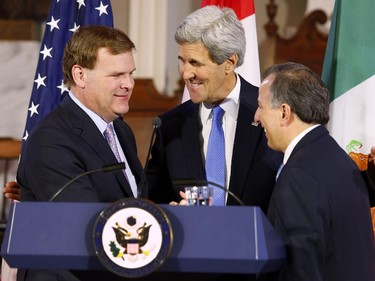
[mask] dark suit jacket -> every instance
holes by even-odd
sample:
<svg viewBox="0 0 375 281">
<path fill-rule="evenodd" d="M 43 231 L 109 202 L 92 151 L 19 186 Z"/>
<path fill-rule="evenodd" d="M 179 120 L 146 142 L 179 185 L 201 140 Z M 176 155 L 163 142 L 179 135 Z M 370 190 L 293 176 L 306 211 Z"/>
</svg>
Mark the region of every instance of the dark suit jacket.
<svg viewBox="0 0 375 281">
<path fill-rule="evenodd" d="M 21 201 L 47 201 L 66 183 L 75 176 L 84 172 L 100 168 L 105 165 L 117 163 L 117 161 L 105 139 L 94 123 L 86 113 L 72 101 L 67 95 L 62 102 L 33 130 L 25 144 L 17 174 L 17 180 L 21 186 Z M 126 180 L 122 171 L 110 173 L 98 173 L 83 177 L 72 184 L 56 197 L 55 201 L 100 202 L 113 202 L 126 197 L 133 197 L 130 187 Z M 114 127 L 129 164 L 130 168 L 135 176 L 138 183 L 142 173 L 142 166 L 137 157 L 136 144 L 133 134 L 129 126 L 120 118 L 114 121 Z M 27 278 L 17 280 L 76 280 L 66 271 L 37 271 L 33 270 L 27 272 Z M 96 280 L 89 277 L 90 272 L 84 272 L 81 280 Z M 108 273 L 106 281 L 116 277 Z M 100 272 L 95 272 L 94 277 L 99 276 Z M 19 275 L 26 272 L 20 270 Z"/>
<path fill-rule="evenodd" d="M 296 146 L 278 178 L 269 208 L 268 216 L 276 229 L 281 235 L 286 243 L 287 261 L 280 271 L 279 277 L 273 280 L 301 281 L 306 280 L 321 280 L 330 281 L 334 280 L 347 281 L 357 280 L 366 281 L 374 280 L 375 276 L 374 247 L 374 235 L 372 229 L 367 188 L 356 165 L 331 137 L 324 126 L 319 126 L 308 133 Z"/>
<path fill-rule="evenodd" d="M 199 111 L 199 104 L 195 104 L 191 101 L 187 101 L 174 109 L 160 116 L 162 120 L 162 125 L 158 131 L 155 143 L 152 150 L 152 158 L 149 164 L 147 175 L 149 185 L 150 199 L 160 203 L 167 203 L 180 200 L 178 193 L 183 187 L 173 186 L 173 182 L 177 180 L 205 180 L 206 178 L 202 144 L 200 140 L 201 134 Z M 258 88 L 241 79 L 240 102 L 237 125 L 234 142 L 229 190 L 235 194 L 247 205 L 253 205 L 260 206 L 266 212 L 269 201 L 274 185 L 276 172 L 281 162 L 282 155 L 268 148 L 263 128 L 251 126 L 257 107 Z M 238 203 L 229 196 L 227 205 L 234 205 Z"/>
<path fill-rule="evenodd" d="M 174 181 L 181 180 L 206 180 L 203 150 L 201 142 L 201 132 L 199 112 L 199 104 L 195 104 L 191 101 L 187 101 L 161 116 L 162 122 L 152 149 L 152 157 L 149 163 L 147 174 L 149 190 L 149 198 L 158 203 L 168 203 L 172 201 L 180 201 L 179 190 L 183 190 L 183 186 L 173 186 Z M 261 127 L 255 127 L 251 125 L 257 108 L 258 89 L 241 78 L 240 103 L 233 150 L 230 184 L 229 189 L 247 205 L 260 206 L 266 212 L 275 181 L 276 172 L 282 161 L 282 154 L 275 152 L 268 148 L 264 132 Z M 194 273 L 175 275 L 171 273 L 163 275 L 171 280 L 254 280 L 256 275 L 210 274 L 194 274 Z M 231 205 L 238 204 L 236 200 L 229 196 L 226 204 Z"/>
</svg>

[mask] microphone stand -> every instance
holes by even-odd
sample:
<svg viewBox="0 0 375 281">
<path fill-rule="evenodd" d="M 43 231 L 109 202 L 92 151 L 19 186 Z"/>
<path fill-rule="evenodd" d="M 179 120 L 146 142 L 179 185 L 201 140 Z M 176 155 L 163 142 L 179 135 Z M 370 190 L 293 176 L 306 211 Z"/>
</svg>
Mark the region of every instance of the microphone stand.
<svg viewBox="0 0 375 281">
<path fill-rule="evenodd" d="M 119 162 L 121 163 L 112 164 L 103 166 L 103 167 L 93 170 L 87 171 L 83 173 L 76 176 L 70 180 L 59 189 L 49 200 L 49 202 L 53 202 L 55 198 L 71 184 L 81 177 L 91 174 L 101 172 L 110 172 L 120 170 L 124 170 L 125 168 L 125 163 L 123 162 Z"/>
<path fill-rule="evenodd" d="M 152 122 L 153 128 L 153 130 L 150 142 L 148 153 L 146 159 L 145 167 L 144 167 L 143 171 L 139 185 L 138 192 L 138 198 L 141 197 L 144 187 L 146 179 L 146 175 L 151 152 L 153 143 L 155 138 L 156 132 L 156 128 L 157 130 L 160 126 L 162 121 L 161 120 L 159 117 L 155 117 Z"/>
</svg>

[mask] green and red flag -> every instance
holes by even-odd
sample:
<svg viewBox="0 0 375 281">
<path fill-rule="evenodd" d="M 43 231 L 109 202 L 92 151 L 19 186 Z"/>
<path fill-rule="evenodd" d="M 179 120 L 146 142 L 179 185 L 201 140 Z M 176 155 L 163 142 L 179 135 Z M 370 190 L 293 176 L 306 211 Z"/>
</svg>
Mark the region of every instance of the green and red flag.
<svg viewBox="0 0 375 281">
<path fill-rule="evenodd" d="M 331 25 L 323 67 L 322 78 L 329 88 L 331 95 L 329 131 L 343 149 L 349 154 L 359 156 L 369 154 L 371 146 L 375 145 L 375 99 L 375 18 L 373 13 L 375 9 L 375 0 L 365 0 L 355 3 L 349 0 L 336 0 Z"/>
</svg>

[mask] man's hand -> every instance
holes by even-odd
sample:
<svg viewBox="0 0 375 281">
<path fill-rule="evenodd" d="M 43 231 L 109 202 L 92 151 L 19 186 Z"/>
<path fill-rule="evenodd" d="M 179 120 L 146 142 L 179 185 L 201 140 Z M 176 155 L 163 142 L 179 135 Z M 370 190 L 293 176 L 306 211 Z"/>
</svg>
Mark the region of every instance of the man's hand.
<svg viewBox="0 0 375 281">
<path fill-rule="evenodd" d="M 10 199 L 13 200 L 20 201 L 20 187 L 17 182 L 13 181 L 9 181 L 11 182 L 7 182 L 5 186 L 3 188 L 3 192 L 5 197 Z"/>
<path fill-rule="evenodd" d="M 186 197 L 184 192 L 180 191 L 179 193 L 182 199 L 179 203 L 174 201 L 170 202 L 169 205 L 178 206 L 176 205 L 185 206 L 187 205 Z"/>
</svg>

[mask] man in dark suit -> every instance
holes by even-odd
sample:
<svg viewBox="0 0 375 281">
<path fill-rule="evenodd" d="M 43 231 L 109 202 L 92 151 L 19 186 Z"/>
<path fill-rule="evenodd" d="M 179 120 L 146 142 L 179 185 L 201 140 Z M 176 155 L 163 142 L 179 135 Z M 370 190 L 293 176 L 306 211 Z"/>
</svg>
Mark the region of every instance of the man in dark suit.
<svg viewBox="0 0 375 281">
<path fill-rule="evenodd" d="M 142 166 L 137 157 L 135 138 L 130 128 L 122 119 L 122 115 L 128 112 L 130 99 L 134 85 L 133 73 L 135 69 L 133 54 L 135 46 L 125 33 L 116 29 L 102 26 L 86 26 L 77 30 L 65 47 L 63 61 L 64 82 L 71 91 L 63 100 L 32 132 L 26 142 L 21 158 L 17 174 L 17 181 L 21 187 L 21 201 L 49 201 L 64 184 L 74 177 L 88 171 L 119 162 L 126 162 L 126 170 L 110 173 L 98 173 L 80 178 L 57 196 L 53 201 L 100 202 L 113 202 L 123 198 L 137 196 L 137 185 L 142 173 Z M 106 271 L 84 272 L 61 270 L 29 270 L 19 269 L 16 280 L 122 280 L 117 276 Z M 114 129 L 112 141 L 115 147 L 113 151 L 105 138 L 112 125 Z"/>
<path fill-rule="evenodd" d="M 235 69 L 243 63 L 246 46 L 244 30 L 240 22 L 233 11 L 227 8 L 221 9 L 215 6 L 206 6 L 187 16 L 176 30 L 175 38 L 179 46 L 179 70 L 186 84 L 191 99 L 161 116 L 162 124 L 158 131 L 147 173 L 149 188 L 149 198 L 159 203 L 177 202 L 181 200 L 180 193 L 184 186 L 175 183 L 183 181 L 187 184 L 207 180 L 205 162 L 212 117 L 211 109 L 215 106 L 219 106 L 225 111 L 222 120 L 225 139 L 225 179 L 224 188 L 228 189 L 240 198 L 245 204 L 259 206 L 266 211 L 275 180 L 275 176 L 281 161 L 281 155 L 274 152 L 267 147 L 264 133 L 262 128 L 251 125 L 257 106 L 257 92 L 258 88 L 250 84 L 236 74 Z M 226 205 L 232 205 L 239 204 L 233 197 L 227 196 Z"/>
<path fill-rule="evenodd" d="M 259 105 L 254 119 L 264 127 L 269 145 L 274 150 L 284 152 L 283 167 L 278 177 L 268 211 L 270 221 L 283 238 L 286 245 L 287 260 L 273 280 L 301 281 L 306 280 L 345 281 L 357 280 L 368 281 L 375 279 L 375 252 L 369 201 L 366 185 L 357 166 L 329 134 L 325 126 L 329 119 L 329 92 L 318 76 L 305 66 L 293 62 L 274 66 L 265 71 L 259 93 L 258 101 Z"/>
<path fill-rule="evenodd" d="M 221 119 L 225 142 L 225 151 L 221 154 L 225 159 L 225 168 L 221 170 L 217 165 L 213 167 L 224 175 L 225 180 L 222 186 L 235 194 L 245 205 L 260 206 L 266 212 L 275 181 L 276 173 L 282 159 L 281 155 L 267 147 L 265 135 L 261 127 L 251 125 L 257 106 L 257 94 L 258 88 L 250 84 L 236 73 L 235 69 L 243 63 L 246 46 L 245 34 L 241 23 L 231 9 L 214 6 L 206 6 L 187 16 L 179 26 L 175 34 L 176 41 L 179 45 L 179 70 L 189 92 L 190 100 L 160 116 L 162 124 L 158 130 L 147 172 L 150 199 L 158 203 L 167 203 L 178 204 L 183 197 L 184 186 L 191 184 L 201 184 L 209 179 L 206 169 L 213 110 L 214 107 L 220 107 L 224 112 Z M 255 275 L 185 273 L 178 276 L 174 274 L 165 275 L 176 280 L 255 280 Z M 233 197 L 226 195 L 224 204 L 235 205 L 240 204 Z"/>
<path fill-rule="evenodd" d="M 206 177 L 204 162 L 204 157 L 202 153 L 201 131 L 199 109 L 203 104 L 195 103 L 190 100 L 161 116 L 162 124 L 158 133 L 148 171 L 148 175 L 150 190 L 150 198 L 158 202 L 168 203 L 179 200 L 178 194 L 182 186 L 178 185 L 173 189 L 174 182 L 179 180 L 205 181 Z M 255 113 L 257 89 L 239 76 L 240 81 L 239 106 L 238 111 L 237 126 L 235 130 L 235 142 L 233 146 L 233 154 L 231 160 L 231 174 L 229 182 L 229 190 L 235 194 L 247 205 L 253 205 L 262 206 L 263 212 L 267 210 L 268 203 L 273 187 L 277 170 L 281 162 L 281 157 L 277 157 L 266 145 L 266 141 L 263 130 L 259 127 L 249 125 Z M 230 196 L 227 200 L 227 205 L 235 205 L 239 203 Z"/>
</svg>

